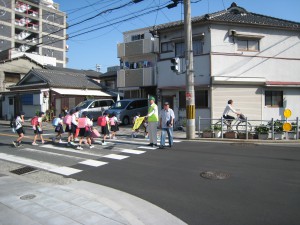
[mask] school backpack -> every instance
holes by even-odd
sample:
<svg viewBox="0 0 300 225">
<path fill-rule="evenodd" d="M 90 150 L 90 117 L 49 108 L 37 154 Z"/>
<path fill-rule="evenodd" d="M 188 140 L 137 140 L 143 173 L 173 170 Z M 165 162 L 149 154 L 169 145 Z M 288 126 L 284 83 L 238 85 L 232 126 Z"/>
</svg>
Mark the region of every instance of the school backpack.
<svg viewBox="0 0 300 225">
<path fill-rule="evenodd" d="M 104 116 L 100 116 L 99 118 L 98 116 L 97 123 L 100 127 L 101 126 L 106 126 L 106 117 Z"/>
<path fill-rule="evenodd" d="M 76 127 L 81 128 L 85 128 L 87 125 L 87 118 L 79 118 L 78 121 L 78 126 Z"/>
<path fill-rule="evenodd" d="M 110 125 L 114 126 L 115 125 L 115 121 L 113 116 L 111 119 L 110 117 Z"/>
<path fill-rule="evenodd" d="M 37 126 L 38 124 L 38 116 L 34 116 L 31 120 L 31 125 L 33 126 Z"/>
<path fill-rule="evenodd" d="M 63 123 L 67 125 L 70 125 L 71 124 L 72 116 L 68 114 L 68 115 L 65 116 L 63 120 Z"/>
<path fill-rule="evenodd" d="M 58 124 L 60 120 L 60 118 L 56 117 L 58 118 L 54 118 L 52 122 L 52 124 L 54 127 L 58 126 Z"/>
<path fill-rule="evenodd" d="M 17 127 L 15 119 L 14 119 L 10 121 L 10 127 L 12 128 L 16 128 Z"/>
</svg>

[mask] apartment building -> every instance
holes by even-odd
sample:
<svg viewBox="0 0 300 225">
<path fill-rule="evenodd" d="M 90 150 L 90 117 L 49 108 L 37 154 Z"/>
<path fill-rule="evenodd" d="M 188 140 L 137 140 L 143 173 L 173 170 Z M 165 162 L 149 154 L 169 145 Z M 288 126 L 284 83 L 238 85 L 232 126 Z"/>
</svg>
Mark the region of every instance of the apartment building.
<svg viewBox="0 0 300 225">
<path fill-rule="evenodd" d="M 59 5 L 50 0 L 0 0 L 0 55 L 1 60 L 15 58 L 25 54 L 36 61 L 42 60 L 44 64 L 48 64 L 60 67 L 65 67 L 67 62 L 66 51 L 67 51 L 66 38 L 66 13 L 59 11 Z M 44 56 L 43 60 L 40 56 Z"/>
<path fill-rule="evenodd" d="M 117 72 L 117 86 L 120 91 L 124 92 L 124 98 L 133 98 L 146 97 L 150 94 L 151 95 L 156 95 L 157 79 L 157 65 L 159 49 L 159 41 L 157 37 L 149 33 L 149 28 L 144 28 L 136 30 L 123 33 L 124 41 L 123 43 L 118 44 L 117 48 L 118 50 L 118 58 L 120 58 L 120 68 Z"/>
<path fill-rule="evenodd" d="M 233 99 L 235 108 L 253 120 L 284 119 L 283 112 L 285 108 L 289 108 L 292 112 L 291 120 L 300 115 L 300 107 L 298 103 L 300 98 L 300 23 L 258 14 L 248 11 L 244 8 L 232 3 L 229 9 L 192 18 L 192 29 L 194 64 L 194 79 L 195 95 L 196 117 L 209 118 L 221 118 L 224 109 L 229 99 Z M 183 20 L 155 26 L 159 41 L 159 50 L 156 56 L 157 61 L 153 62 L 156 80 L 157 96 L 160 104 L 164 101 L 170 101 L 178 120 L 184 120 L 186 115 L 185 74 L 185 51 L 183 25 Z M 171 60 L 174 56 L 180 58 L 181 73 L 178 74 L 171 70 Z M 130 31 L 126 35 L 134 34 L 138 31 Z M 123 79 L 118 75 L 118 82 Z M 130 74 L 125 78 L 130 79 Z M 149 34 L 149 28 L 145 30 Z M 127 43 L 129 49 L 131 43 Z M 127 88 L 126 82 L 123 87 Z"/>
</svg>

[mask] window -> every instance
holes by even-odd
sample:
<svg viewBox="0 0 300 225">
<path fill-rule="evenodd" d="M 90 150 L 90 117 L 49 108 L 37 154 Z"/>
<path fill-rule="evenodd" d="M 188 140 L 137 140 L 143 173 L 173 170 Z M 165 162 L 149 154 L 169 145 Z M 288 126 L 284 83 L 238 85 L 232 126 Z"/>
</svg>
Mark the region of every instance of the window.
<svg viewBox="0 0 300 225">
<path fill-rule="evenodd" d="M 9 82 L 16 83 L 20 81 L 20 74 L 18 73 L 14 73 L 4 72 L 5 76 L 4 80 L 5 82 Z"/>
<path fill-rule="evenodd" d="M 203 54 L 203 48 L 204 42 L 201 40 L 194 40 L 193 43 L 193 55 L 198 55 Z M 185 43 L 181 42 L 182 43 L 176 43 L 175 46 L 175 56 L 178 57 L 184 57 L 185 55 Z"/>
<path fill-rule="evenodd" d="M 163 42 L 165 43 L 161 43 L 161 51 L 162 53 L 171 52 L 173 51 L 173 43 L 171 42 Z"/>
<path fill-rule="evenodd" d="M 23 96 L 22 94 L 21 100 L 23 105 L 33 105 L 33 95 L 31 94 L 24 94 Z"/>
<path fill-rule="evenodd" d="M 203 54 L 203 48 L 204 42 L 200 40 L 196 40 L 194 41 L 193 42 L 193 49 L 194 55 L 199 55 Z"/>
<path fill-rule="evenodd" d="M 195 107 L 198 108 L 208 108 L 208 90 L 196 90 L 195 93 Z M 181 109 L 185 109 L 186 107 L 186 98 L 185 96 L 186 92 L 184 91 L 180 91 L 179 94 L 179 108 Z"/>
<path fill-rule="evenodd" d="M 265 106 L 274 107 L 283 107 L 283 91 L 265 91 Z"/>
<path fill-rule="evenodd" d="M 144 34 L 138 34 L 136 35 L 132 35 L 131 37 L 131 41 L 134 41 L 144 39 Z"/>
<path fill-rule="evenodd" d="M 107 101 L 100 101 L 99 104 L 100 102 L 100 107 L 104 107 L 108 106 Z"/>
<path fill-rule="evenodd" d="M 259 51 L 259 40 L 253 39 L 238 39 L 237 42 L 238 50 L 243 51 Z"/>
<path fill-rule="evenodd" d="M 176 43 L 175 46 L 175 56 L 178 57 L 184 57 L 185 53 L 185 46 L 183 42 L 179 43 Z"/>
</svg>

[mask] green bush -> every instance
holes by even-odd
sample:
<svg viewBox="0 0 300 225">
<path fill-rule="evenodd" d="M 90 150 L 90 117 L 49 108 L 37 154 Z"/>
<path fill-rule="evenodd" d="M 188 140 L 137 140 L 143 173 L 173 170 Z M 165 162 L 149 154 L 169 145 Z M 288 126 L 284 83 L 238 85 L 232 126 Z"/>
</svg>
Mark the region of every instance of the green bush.
<svg viewBox="0 0 300 225">
<path fill-rule="evenodd" d="M 255 128 L 255 132 L 258 134 L 268 134 L 270 129 L 269 126 L 261 124 L 262 125 L 260 125 L 256 127 Z"/>
</svg>

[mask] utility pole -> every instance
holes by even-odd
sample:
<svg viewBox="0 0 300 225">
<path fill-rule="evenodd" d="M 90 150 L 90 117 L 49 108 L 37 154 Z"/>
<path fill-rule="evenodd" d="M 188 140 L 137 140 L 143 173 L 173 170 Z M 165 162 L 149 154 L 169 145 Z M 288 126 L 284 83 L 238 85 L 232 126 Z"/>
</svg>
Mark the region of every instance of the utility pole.
<svg viewBox="0 0 300 225">
<path fill-rule="evenodd" d="M 194 79 L 193 59 L 192 36 L 191 13 L 191 9 L 190 0 L 184 0 L 184 21 L 185 41 L 185 45 L 186 53 L 185 51 L 186 67 L 186 138 L 189 139 L 195 139 L 195 102 Z"/>
</svg>

